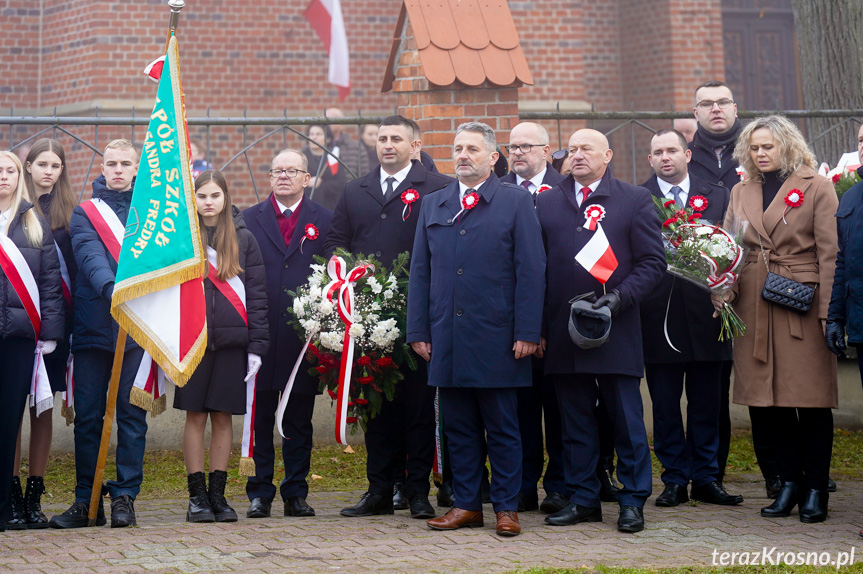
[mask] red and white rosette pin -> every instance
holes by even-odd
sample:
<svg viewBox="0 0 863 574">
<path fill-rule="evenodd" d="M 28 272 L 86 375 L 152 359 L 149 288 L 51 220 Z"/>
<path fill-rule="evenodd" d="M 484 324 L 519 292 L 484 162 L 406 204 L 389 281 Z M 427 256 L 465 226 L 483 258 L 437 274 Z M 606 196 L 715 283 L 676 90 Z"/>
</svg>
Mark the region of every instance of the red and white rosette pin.
<svg viewBox="0 0 863 574">
<path fill-rule="evenodd" d="M 541 185 L 540 185 L 536 192 L 536 194 L 540 194 L 543 192 L 551 189 L 551 186 L 547 184 L 543 184 Z"/>
<path fill-rule="evenodd" d="M 317 227 L 313 224 L 310 223 L 305 226 L 305 233 L 302 239 L 301 238 L 300 249 L 302 254 L 303 243 L 307 240 L 311 241 L 316 240 L 319 236 L 319 231 Z"/>
<path fill-rule="evenodd" d="M 596 204 L 592 204 L 585 210 L 585 224 L 588 230 L 594 231 L 598 223 L 603 220 L 606 214 L 606 210 L 603 206 Z"/>
<path fill-rule="evenodd" d="M 693 211 L 697 212 L 701 212 L 705 210 L 708 205 L 708 201 L 704 196 L 697 195 L 690 198 L 688 202 Z"/>
<path fill-rule="evenodd" d="M 411 214 L 411 204 L 419 199 L 419 192 L 415 189 L 411 188 L 404 191 L 401 195 L 401 201 L 406 205 L 403 209 L 403 221 L 407 221 Z"/>
<path fill-rule="evenodd" d="M 461 201 L 462 209 L 456 214 L 455 219 L 458 219 L 461 214 L 467 210 L 471 210 L 477 206 L 479 202 L 479 195 L 475 192 L 471 192 L 463 197 Z"/>
<path fill-rule="evenodd" d="M 782 218 L 784 223 L 787 225 L 787 220 L 786 222 L 785 215 L 789 209 L 801 206 L 804 200 L 804 195 L 802 191 L 796 188 L 789 191 L 784 200 L 786 204 L 783 214 Z"/>
</svg>

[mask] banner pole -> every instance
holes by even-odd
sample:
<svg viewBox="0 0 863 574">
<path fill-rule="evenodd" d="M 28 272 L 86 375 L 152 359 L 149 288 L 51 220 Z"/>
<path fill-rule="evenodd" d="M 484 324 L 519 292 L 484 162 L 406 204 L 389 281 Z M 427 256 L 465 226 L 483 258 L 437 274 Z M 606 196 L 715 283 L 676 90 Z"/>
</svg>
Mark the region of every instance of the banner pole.
<svg viewBox="0 0 863 574">
<path fill-rule="evenodd" d="M 95 526 L 98 509 L 101 504 L 102 481 L 104 476 L 105 466 L 112 428 L 125 349 L 127 333 L 121 326 L 118 332 L 117 341 L 109 385 L 100 446 L 93 482 L 89 508 L 88 526 Z"/>
<path fill-rule="evenodd" d="M 166 52 L 171 38 L 174 34 L 178 26 L 180 10 L 185 6 L 185 0 L 169 0 L 168 4 L 171 10 L 169 21 L 169 30 L 167 34 L 165 50 Z"/>
</svg>

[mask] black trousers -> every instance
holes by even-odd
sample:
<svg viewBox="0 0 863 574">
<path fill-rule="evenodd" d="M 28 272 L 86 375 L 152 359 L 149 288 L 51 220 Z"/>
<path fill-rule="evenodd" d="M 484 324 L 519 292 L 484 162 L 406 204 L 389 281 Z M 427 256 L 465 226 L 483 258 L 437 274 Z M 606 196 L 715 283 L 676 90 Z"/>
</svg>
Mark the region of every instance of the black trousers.
<svg viewBox="0 0 863 574">
<path fill-rule="evenodd" d="M 796 482 L 806 489 L 826 490 L 829 476 L 830 461 L 832 456 L 833 424 L 832 410 L 828 408 L 758 407 L 749 407 L 754 437 L 757 433 L 759 439 L 768 444 L 775 460 L 775 467 L 778 475 L 782 481 Z"/>
<path fill-rule="evenodd" d="M 543 487 L 546 493 L 556 492 L 568 497 L 569 493 L 566 488 L 563 464 L 563 451 L 561 421 L 556 392 L 551 377 L 545 377 L 541 371 L 533 369 L 533 384 L 529 387 L 521 387 L 517 389 L 519 431 L 522 439 L 522 472 L 520 494 L 536 499 L 538 481 L 543 478 Z M 543 475 L 545 465 L 544 452 L 548 453 L 548 464 Z"/>
<path fill-rule="evenodd" d="M 0 388 L 3 392 L 3 399 L 0 403 L 0 520 L 4 523 L 11 518 L 11 500 L 10 496 L 17 436 L 22 419 L 27 397 L 29 393 L 34 361 L 35 340 L 16 337 L 0 339 Z M 41 416 L 51 416 L 50 411 Z"/>
<path fill-rule="evenodd" d="M 369 492 L 384 496 L 392 496 L 398 468 L 404 468 L 405 491 L 407 495 L 428 495 L 430 488 L 429 479 L 433 463 L 435 444 L 434 388 L 427 385 L 425 369 L 421 367 L 418 371 L 405 373 L 405 379 L 397 384 L 396 396 L 392 402 L 384 401 L 381 412 L 375 417 L 369 420 L 365 435 L 367 451 L 367 476 L 369 483 Z M 402 448 L 392 439 L 398 436 L 403 437 Z"/>
</svg>

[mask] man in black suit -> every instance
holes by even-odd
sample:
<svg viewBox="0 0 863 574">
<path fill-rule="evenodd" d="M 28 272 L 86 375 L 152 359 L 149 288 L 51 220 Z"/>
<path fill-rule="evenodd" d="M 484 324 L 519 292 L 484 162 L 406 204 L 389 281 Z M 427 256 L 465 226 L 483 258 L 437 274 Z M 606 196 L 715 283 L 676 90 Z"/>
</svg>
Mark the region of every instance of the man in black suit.
<svg viewBox="0 0 863 574">
<path fill-rule="evenodd" d="M 557 512 L 568 504 L 563 467 L 562 434 L 557 399 L 552 382 L 543 375 L 544 363 L 542 359 L 533 358 L 533 386 L 517 388 L 519 429 L 522 437 L 522 477 L 518 500 L 518 512 L 540 509 L 547 513 Z M 509 156 L 510 172 L 499 179 L 503 182 L 512 183 L 525 188 L 533 196 L 535 204 L 537 195 L 555 186 L 564 179 L 548 162 L 550 151 L 548 131 L 542 126 L 531 122 L 522 122 L 512 128 L 506 149 Z M 542 478 L 546 497 L 540 506 L 537 491 L 537 482 Z M 545 424 L 545 449 L 548 453 L 549 462 L 544 475 L 543 420 Z"/>
<path fill-rule="evenodd" d="M 420 207 L 424 196 L 447 185 L 451 180 L 444 176 L 427 172 L 420 162 L 409 159 L 414 146 L 413 129 L 409 120 L 400 116 L 392 116 L 385 119 L 379 127 L 377 149 L 380 166 L 362 177 L 347 184 L 334 213 L 331 229 L 326 241 L 327 254 L 341 247 L 352 253 L 360 253 L 373 256 L 388 268 L 400 253 L 412 250 Z M 403 433 L 407 457 L 405 487 L 412 518 L 433 518 L 435 513 L 428 500 L 430 474 L 434 452 L 434 389 L 427 385 L 425 362 L 418 360 L 419 369 L 413 372 L 403 365 L 404 380 L 398 384 L 396 398 L 391 402 L 385 401 L 381 413 L 369 421 L 365 436 L 368 454 L 367 467 L 369 489 L 355 506 L 341 510 L 343 516 L 358 517 L 393 513 L 394 453 L 397 449 L 392 437 L 398 433 Z M 416 191 L 417 199 L 408 205 L 402 195 L 409 190 Z"/>
<path fill-rule="evenodd" d="M 719 342 L 721 322 L 713 314 L 709 291 L 666 273 L 659 285 L 650 293 L 641 306 L 641 322 L 647 381 L 653 404 L 654 451 L 664 468 L 662 478 L 665 488 L 655 501 L 656 506 L 673 507 L 689 500 L 687 485 L 692 482 L 691 499 L 714 504 L 733 505 L 743 502 L 743 497 L 728 495 L 720 481 L 717 461 L 722 371 L 724 361 L 731 360 L 731 341 Z M 686 146 L 685 136 L 675 129 L 659 130 L 652 138 L 648 159 L 655 174 L 642 185 L 662 201 L 674 200 L 681 208 L 691 204 L 692 198 L 702 198 L 701 222 L 722 223 L 731 195 L 724 187 L 706 182 L 687 172 L 692 153 Z M 687 427 L 685 431 L 679 406 L 685 383 L 687 400 Z"/>
<path fill-rule="evenodd" d="M 624 487 L 619 493 L 618 530 L 635 533 L 644 529 L 643 505 L 652 491 L 651 464 L 639 388 L 643 367 L 639 304 L 661 279 L 666 267 L 660 232 L 655 223 L 656 215 L 648 190 L 615 179 L 607 169 L 613 155 L 606 137 L 598 131 L 586 129 L 575 132 L 569 140 L 571 175 L 537 198 L 536 212 L 541 226 L 548 260 L 542 350 L 546 359 L 545 374 L 553 376 L 562 422 L 566 486 L 571 493 L 568 506 L 546 518 L 547 524 L 560 525 L 601 521 L 600 482 L 595 472 L 599 457 L 599 438 L 594 406 L 601 395 L 614 428 L 614 444 L 618 457 L 618 476 Z M 600 346 L 587 349 L 575 345 L 569 333 L 570 299 L 588 293 L 596 297 L 594 309 L 605 307 L 612 319 L 608 340 Z"/>
<path fill-rule="evenodd" d="M 269 172 L 272 193 L 264 201 L 245 210 L 243 214 L 247 226 L 258 241 L 266 268 L 270 348 L 258 373 L 254 408 L 256 436 L 254 451 L 256 474 L 247 480 L 246 491 L 251 504 L 247 512 L 249 518 L 269 518 L 276 489 L 273 484 L 275 451 L 272 439 L 280 393 L 284 390 L 293 366 L 304 345 L 287 321 L 287 309 L 293 305 L 293 298 L 287 293 L 306 283 L 315 255 L 323 254 L 323 239 L 328 233 L 332 211 L 304 197 L 304 190 L 311 178 L 306 156 L 297 150 L 283 150 L 273 158 Z M 308 374 L 309 366 L 305 364 L 299 368 L 284 416 L 282 429 L 285 433 L 282 448 L 285 476 L 279 490 L 284 502 L 284 516 L 314 516 L 315 512 L 306 502 L 313 432 L 312 417 L 319 382 Z M 299 249 L 309 223 L 318 229 L 317 238 L 304 241 L 303 250 Z"/>
</svg>

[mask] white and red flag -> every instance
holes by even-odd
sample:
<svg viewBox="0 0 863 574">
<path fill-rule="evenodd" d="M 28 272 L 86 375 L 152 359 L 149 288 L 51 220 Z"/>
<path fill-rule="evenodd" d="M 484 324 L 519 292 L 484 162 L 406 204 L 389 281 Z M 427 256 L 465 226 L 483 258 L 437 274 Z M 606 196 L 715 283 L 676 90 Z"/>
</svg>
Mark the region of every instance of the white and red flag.
<svg viewBox="0 0 863 574">
<path fill-rule="evenodd" d="M 328 81 L 332 84 L 338 86 L 340 98 L 342 102 L 350 92 L 349 53 L 346 31 L 341 9 L 340 0 L 312 0 L 304 12 L 304 17 L 310 23 L 325 46 L 329 55 Z"/>
<path fill-rule="evenodd" d="M 597 229 L 593 236 L 575 257 L 576 261 L 581 265 L 595 278 L 601 283 L 605 284 L 619 264 L 609 243 L 601 225 L 597 223 Z"/>
</svg>

